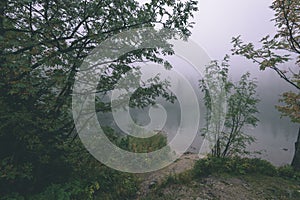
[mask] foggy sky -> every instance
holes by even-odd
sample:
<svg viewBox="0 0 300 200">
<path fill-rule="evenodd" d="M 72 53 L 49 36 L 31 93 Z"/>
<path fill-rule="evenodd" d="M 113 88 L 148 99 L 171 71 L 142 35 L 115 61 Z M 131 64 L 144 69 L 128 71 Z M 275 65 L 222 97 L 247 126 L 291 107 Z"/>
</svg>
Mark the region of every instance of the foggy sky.
<svg viewBox="0 0 300 200">
<path fill-rule="evenodd" d="M 277 32 L 273 22 L 274 14 L 273 10 L 269 8 L 274 0 L 199 0 L 199 10 L 195 15 L 194 22 L 197 22 L 192 30 L 191 39 L 197 43 L 205 50 L 212 60 L 221 60 L 227 54 L 231 55 L 230 49 L 232 49 L 231 38 L 241 35 L 243 41 L 253 43 L 258 46 L 260 40 L 267 35 L 273 35 Z M 278 104 L 278 100 L 283 92 L 294 89 L 283 80 L 279 78 L 275 72 L 269 69 L 262 71 L 259 70 L 257 65 L 248 60 L 239 56 L 231 56 L 230 75 L 233 80 L 238 80 L 243 73 L 250 71 L 252 76 L 257 78 L 258 82 L 258 94 L 261 99 L 259 106 L 259 115 L 260 123 L 258 127 L 252 130 L 252 132 L 258 140 L 253 146 L 257 150 L 266 149 L 266 153 L 261 156 L 267 159 L 278 165 L 289 163 L 292 159 L 294 148 L 294 143 L 297 137 L 297 131 L 298 125 L 291 123 L 288 118 L 280 119 L 280 113 L 275 109 L 275 105 Z M 289 148 L 287 152 L 281 150 L 283 148 Z M 140 2 L 147 2 L 147 0 L 140 0 Z"/>
</svg>

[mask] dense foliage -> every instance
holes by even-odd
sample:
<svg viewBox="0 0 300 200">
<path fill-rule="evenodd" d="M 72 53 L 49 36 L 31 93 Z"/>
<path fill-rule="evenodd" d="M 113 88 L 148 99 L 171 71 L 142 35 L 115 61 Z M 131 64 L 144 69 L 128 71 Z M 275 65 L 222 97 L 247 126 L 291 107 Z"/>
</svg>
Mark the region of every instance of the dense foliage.
<svg viewBox="0 0 300 200">
<path fill-rule="evenodd" d="M 245 174 L 249 174 L 254 173 L 268 175 L 275 175 L 277 174 L 276 169 L 273 165 L 268 162 L 264 160 L 258 159 L 253 159 L 236 157 L 230 158 L 226 158 L 208 157 L 210 158 L 199 160 L 195 165 L 194 170 L 195 176 L 201 177 L 211 175 L 209 174 L 218 173 L 224 173 Z"/>
<path fill-rule="evenodd" d="M 278 167 L 273 166 L 272 164 L 265 160 L 257 158 L 245 158 L 237 157 L 227 158 L 209 157 L 204 159 L 197 161 L 192 171 L 192 175 L 197 178 L 206 177 L 213 174 L 223 174 L 227 173 L 237 175 L 250 175 L 252 174 L 272 176 L 278 176 L 284 178 L 292 179 L 300 182 L 300 172 L 296 171 L 289 165 Z"/>
<path fill-rule="evenodd" d="M 116 0 L 86 0 L 82 1 L 70 0 L 61 1 L 55 0 L 5 0 L 0 2 L 0 140 L 0 197 L 13 194 L 24 196 L 32 195 L 42 192 L 41 196 L 35 198 L 40 199 L 48 198 L 59 199 L 84 199 L 93 198 L 97 193 L 108 199 L 125 199 L 134 193 L 135 187 L 131 176 L 108 169 L 92 158 L 84 148 L 76 136 L 76 131 L 70 111 L 71 107 L 71 94 L 75 75 L 82 61 L 92 49 L 107 38 L 128 29 L 143 27 L 153 27 L 157 24 L 176 30 L 185 36 L 189 36 L 192 25 L 190 19 L 193 15 L 193 11 L 197 10 L 195 1 L 153 0 L 143 5 L 133 0 L 124 1 Z M 103 75 L 99 90 L 103 93 L 112 90 L 114 85 L 121 75 L 130 69 L 129 63 L 147 60 L 162 63 L 163 59 L 159 57 L 159 49 L 141 49 L 123 57 L 111 63 L 110 68 L 114 73 Z M 142 99 L 154 98 L 165 90 L 152 84 L 143 95 L 135 95 Z M 97 110 L 102 111 L 110 111 L 109 106 L 99 102 Z M 153 96 L 150 91 L 157 95 Z"/>
</svg>

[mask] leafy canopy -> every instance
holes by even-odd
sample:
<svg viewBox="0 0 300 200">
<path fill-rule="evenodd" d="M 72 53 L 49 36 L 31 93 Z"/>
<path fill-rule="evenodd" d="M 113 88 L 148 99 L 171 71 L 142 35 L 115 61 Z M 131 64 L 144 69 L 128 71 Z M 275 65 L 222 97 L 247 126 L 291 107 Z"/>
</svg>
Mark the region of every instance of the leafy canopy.
<svg viewBox="0 0 300 200">
<path fill-rule="evenodd" d="M 300 11 L 300 5 L 298 0 L 275 0 L 271 7 L 275 12 L 275 18 L 273 19 L 277 28 L 277 32 L 274 37 L 269 36 L 269 35 L 261 39 L 261 47 L 256 49 L 252 43 L 244 44 L 240 37 L 233 38 L 233 54 L 241 55 L 251 60 L 255 63 L 258 64 L 261 70 L 270 69 L 274 70 L 278 75 L 281 78 L 291 85 L 294 90 L 285 92 L 280 100 L 285 105 L 278 105 L 277 108 L 284 116 L 288 116 L 292 122 L 300 123 Z M 284 68 L 283 64 L 288 65 L 288 68 Z"/>
<path fill-rule="evenodd" d="M 14 192 L 26 195 L 39 192 L 51 184 L 63 184 L 69 181 L 84 180 L 86 187 L 98 190 L 102 188 L 119 188 L 122 192 L 125 187 L 119 179 L 120 175 L 110 181 L 104 177 L 115 172 L 107 169 L 88 155 L 77 138 L 74 123 L 70 112 L 71 108 L 71 94 L 75 75 L 81 63 L 91 50 L 104 40 L 120 32 L 134 28 L 160 26 L 173 29 L 185 36 L 191 35 L 190 29 L 193 24 L 190 20 L 197 8 L 197 2 L 192 0 L 183 2 L 175 0 L 153 0 L 143 5 L 133 0 L 84 0 L 80 1 L 74 0 L 21 0 L 17 1 L 9 0 L 2 0 L 0 4 L 0 128 L 0 196 Z M 110 68 L 113 73 L 102 75 L 99 91 L 105 93 L 111 90 L 119 77 L 130 69 L 130 64 L 139 61 L 149 61 L 163 63 L 163 59 L 159 56 L 161 51 L 157 48 L 143 49 L 131 53 L 111 62 Z M 163 87 L 158 87 L 159 84 L 152 84 L 136 98 L 142 100 L 155 98 L 152 93 L 158 96 L 165 91 Z M 97 106 L 98 111 L 109 111 L 109 105 L 98 101 Z M 101 176 L 103 180 L 98 187 L 91 186 L 92 182 Z M 118 192 L 110 192 L 117 196 Z"/>
</svg>

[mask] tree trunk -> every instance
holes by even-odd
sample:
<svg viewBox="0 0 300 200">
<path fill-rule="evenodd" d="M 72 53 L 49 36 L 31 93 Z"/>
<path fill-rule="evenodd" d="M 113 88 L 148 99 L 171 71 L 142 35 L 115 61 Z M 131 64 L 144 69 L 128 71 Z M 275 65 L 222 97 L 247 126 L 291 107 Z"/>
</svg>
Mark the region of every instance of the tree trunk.
<svg viewBox="0 0 300 200">
<path fill-rule="evenodd" d="M 294 169 L 299 170 L 300 170 L 300 127 L 299 130 L 297 140 L 295 144 L 295 151 L 293 159 L 291 164 Z"/>
</svg>

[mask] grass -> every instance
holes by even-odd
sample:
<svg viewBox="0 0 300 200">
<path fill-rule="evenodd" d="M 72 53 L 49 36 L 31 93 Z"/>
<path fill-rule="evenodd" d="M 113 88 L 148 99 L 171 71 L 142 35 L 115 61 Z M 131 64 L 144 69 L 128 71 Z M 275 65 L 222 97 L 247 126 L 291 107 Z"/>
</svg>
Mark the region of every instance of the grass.
<svg viewBox="0 0 300 200">
<path fill-rule="evenodd" d="M 171 174 L 159 185 L 152 189 L 152 190 L 143 200 L 150 200 L 155 199 L 159 200 L 170 199 L 196 199 L 199 197 L 206 199 L 282 199 L 280 200 L 290 199 L 295 200 L 300 199 L 300 173 L 295 171 L 289 166 L 277 168 L 266 161 L 258 159 L 240 158 L 209 158 L 197 161 L 193 169 L 179 174 Z"/>
</svg>

